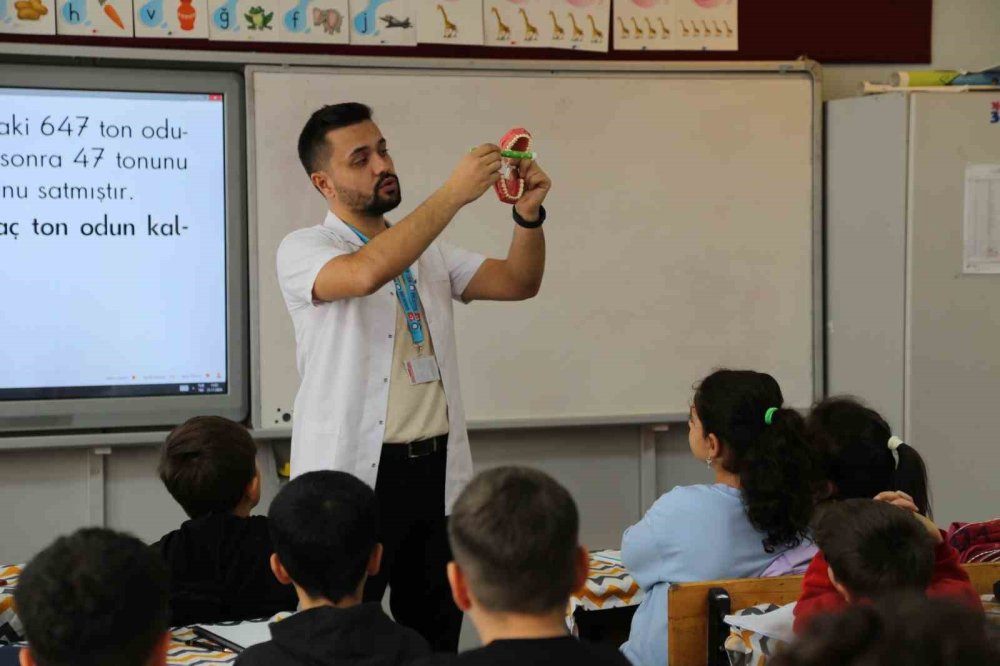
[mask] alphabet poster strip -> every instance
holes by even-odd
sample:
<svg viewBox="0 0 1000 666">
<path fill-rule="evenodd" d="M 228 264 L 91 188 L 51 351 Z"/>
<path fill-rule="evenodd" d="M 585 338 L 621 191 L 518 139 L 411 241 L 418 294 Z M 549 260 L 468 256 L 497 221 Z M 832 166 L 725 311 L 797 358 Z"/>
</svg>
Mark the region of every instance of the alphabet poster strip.
<svg viewBox="0 0 1000 666">
<path fill-rule="evenodd" d="M 135 0 L 135 33 L 137 37 L 164 38 L 192 38 L 207 39 L 209 35 L 209 17 L 207 0 Z"/>
<path fill-rule="evenodd" d="M 350 39 L 350 30 L 348 25 L 349 9 L 348 0 L 281 0 L 280 28 L 282 41 L 334 44 L 348 44 Z"/>
<path fill-rule="evenodd" d="M 677 38 L 680 48 L 687 50 L 738 50 L 738 0 L 673 0 L 677 3 L 676 18 L 678 30 Z"/>
<path fill-rule="evenodd" d="M 483 22 L 483 0 L 418 0 L 417 27 L 417 38 L 419 43 L 478 45 L 484 45 Z"/>
<path fill-rule="evenodd" d="M 677 4 L 682 3 L 692 3 L 694 0 L 619 0 L 615 2 L 613 19 L 615 39 L 615 50 L 675 50 L 683 48 L 678 42 L 675 18 Z"/>
<path fill-rule="evenodd" d="M 552 31 L 544 28 L 551 26 L 549 13 L 552 3 L 547 0 L 484 0 L 484 23 L 485 43 L 489 46 L 533 47 L 552 47 Z"/>
<path fill-rule="evenodd" d="M 52 35 L 56 34 L 56 17 L 54 0 L 0 0 L 0 33 L 21 34 Z"/>
<path fill-rule="evenodd" d="M 56 0 L 56 22 L 57 34 L 63 35 L 117 37 L 134 37 L 132 0 Z"/>
<path fill-rule="evenodd" d="M 352 44 L 399 46 L 414 46 L 418 43 L 416 26 L 417 16 L 416 6 L 417 2 L 427 2 L 431 0 L 350 0 L 350 23 L 351 33 L 350 40 Z"/>
<path fill-rule="evenodd" d="M 209 0 L 209 38 L 213 40 L 244 41 L 266 41 L 270 42 L 281 41 L 280 18 L 281 0 Z"/>
<path fill-rule="evenodd" d="M 607 52 L 609 47 L 611 0 L 550 0 L 551 8 L 548 12 L 548 23 L 545 29 L 551 32 L 551 47 L 596 52 Z"/>
</svg>

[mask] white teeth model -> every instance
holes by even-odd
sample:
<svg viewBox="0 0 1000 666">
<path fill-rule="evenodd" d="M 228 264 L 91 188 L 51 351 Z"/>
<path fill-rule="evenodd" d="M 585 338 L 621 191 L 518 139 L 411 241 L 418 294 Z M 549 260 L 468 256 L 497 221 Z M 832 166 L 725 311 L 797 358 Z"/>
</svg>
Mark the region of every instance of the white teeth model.
<svg viewBox="0 0 1000 666">
<path fill-rule="evenodd" d="M 523 195 L 524 183 L 523 179 L 518 178 L 516 191 L 512 192 L 508 186 L 507 181 L 514 169 L 509 158 L 504 158 L 500 171 L 501 178 L 500 187 L 504 195 L 513 198 L 519 198 Z M 509 146 L 516 146 L 518 141 L 523 139 L 527 139 L 529 143 L 528 147 L 522 150 L 529 151 L 530 147 L 531 137 L 523 134 L 517 135 L 509 142 Z M 514 150 L 513 147 L 508 149 Z"/>
</svg>

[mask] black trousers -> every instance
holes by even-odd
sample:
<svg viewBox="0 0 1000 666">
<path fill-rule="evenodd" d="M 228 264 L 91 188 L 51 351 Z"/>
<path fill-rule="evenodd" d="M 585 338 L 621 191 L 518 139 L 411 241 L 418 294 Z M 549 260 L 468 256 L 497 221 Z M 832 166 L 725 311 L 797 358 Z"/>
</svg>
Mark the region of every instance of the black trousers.
<svg viewBox="0 0 1000 666">
<path fill-rule="evenodd" d="M 446 564 L 452 559 L 447 537 L 447 521 L 444 511 L 444 495 L 447 452 L 443 450 L 410 459 L 406 445 L 383 444 L 375 491 L 379 506 L 379 534 L 384 551 L 380 573 L 367 581 L 364 592 L 364 601 L 381 601 L 387 585 L 390 589 L 390 609 L 396 621 L 415 630 L 426 638 L 434 652 L 457 652 L 463 615 L 453 602 L 446 574 Z"/>
</svg>

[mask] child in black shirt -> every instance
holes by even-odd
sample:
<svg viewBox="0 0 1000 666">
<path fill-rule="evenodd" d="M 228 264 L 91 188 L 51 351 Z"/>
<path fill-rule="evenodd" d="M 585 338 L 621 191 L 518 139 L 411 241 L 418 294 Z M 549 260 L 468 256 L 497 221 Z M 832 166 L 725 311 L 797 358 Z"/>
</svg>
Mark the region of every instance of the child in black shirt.
<svg viewBox="0 0 1000 666">
<path fill-rule="evenodd" d="M 171 432 L 162 449 L 159 474 L 167 489 L 191 518 L 152 546 L 162 555 L 170 574 L 170 622 L 172 626 L 267 617 L 284 610 L 295 610 L 297 603 L 294 591 L 278 582 L 271 573 L 269 561 L 273 552 L 266 517 L 249 515 L 260 499 L 260 474 L 256 464 L 256 446 L 248 431 L 241 425 L 220 417 L 194 417 Z"/>
<path fill-rule="evenodd" d="M 242 653 L 237 662 L 237 666 L 316 666 L 324 663 L 342 666 L 396 666 L 430 654 L 429 645 L 419 634 L 392 621 L 377 602 L 362 603 L 363 589 L 368 576 L 378 574 L 383 548 L 377 541 L 378 527 L 377 502 L 373 490 L 351 474 L 333 471 L 316 471 L 299 476 L 282 489 L 272 503 L 269 513 L 271 532 L 276 551 L 271 560 L 271 566 L 277 579 L 295 589 L 302 611 L 271 625 L 272 640 L 252 647 Z"/>
<path fill-rule="evenodd" d="M 613 648 L 584 643 L 568 635 L 565 617 L 569 596 L 584 584 L 590 563 L 587 551 L 578 544 L 578 515 L 576 505 L 566 489 L 542 472 L 525 468 L 507 467 L 487 471 L 475 477 L 456 502 L 449 524 L 449 536 L 454 558 L 447 568 L 455 604 L 470 616 L 485 646 L 453 657 L 439 656 L 432 663 L 453 663 L 460 666 L 549 666 L 556 663 L 577 666 L 628 666 L 627 660 Z"/>
</svg>

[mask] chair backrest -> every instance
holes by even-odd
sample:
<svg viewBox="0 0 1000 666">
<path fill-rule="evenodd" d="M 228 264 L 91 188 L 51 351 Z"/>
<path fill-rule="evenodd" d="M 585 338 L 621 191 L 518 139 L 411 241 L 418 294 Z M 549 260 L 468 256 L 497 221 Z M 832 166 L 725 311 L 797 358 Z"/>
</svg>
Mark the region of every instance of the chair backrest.
<svg viewBox="0 0 1000 666">
<path fill-rule="evenodd" d="M 1000 562 L 993 562 L 989 563 L 980 563 L 966 564 L 962 565 L 970 576 L 971 583 L 977 592 L 981 595 L 993 593 L 995 584 L 1000 580 Z"/>
<path fill-rule="evenodd" d="M 722 588 L 730 595 L 732 612 L 762 603 L 782 605 L 797 601 L 804 576 L 785 576 L 768 578 L 737 579 L 673 584 L 668 591 L 668 613 L 669 665 L 674 666 L 706 666 L 708 655 L 707 643 L 708 631 L 708 591 L 712 588 Z M 994 583 L 1000 579 L 1000 563 L 963 564 L 970 577 L 973 586 L 979 594 L 992 594 Z"/>
<path fill-rule="evenodd" d="M 673 584 L 668 591 L 668 640 L 669 662 L 671 666 L 705 666 L 707 662 L 708 610 L 708 591 L 712 588 L 724 588 L 729 594 L 733 611 L 764 603 L 783 605 L 797 600 L 802 587 L 803 575 L 765 578 L 739 579 Z"/>
</svg>

